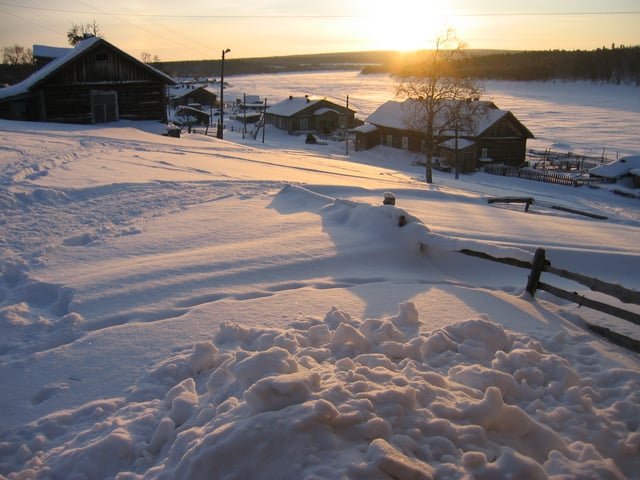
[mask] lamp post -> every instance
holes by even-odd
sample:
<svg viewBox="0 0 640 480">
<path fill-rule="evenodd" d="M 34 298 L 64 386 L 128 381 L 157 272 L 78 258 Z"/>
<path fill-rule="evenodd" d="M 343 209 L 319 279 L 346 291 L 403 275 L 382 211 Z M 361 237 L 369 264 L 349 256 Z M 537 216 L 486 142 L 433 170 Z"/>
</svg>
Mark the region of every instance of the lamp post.
<svg viewBox="0 0 640 480">
<path fill-rule="evenodd" d="M 224 66 L 225 54 L 230 52 L 232 50 L 228 49 L 222 50 L 221 70 L 220 89 L 220 109 L 218 125 L 217 130 L 217 138 L 223 139 L 223 128 L 224 102 L 223 98 L 224 82 Z"/>
</svg>

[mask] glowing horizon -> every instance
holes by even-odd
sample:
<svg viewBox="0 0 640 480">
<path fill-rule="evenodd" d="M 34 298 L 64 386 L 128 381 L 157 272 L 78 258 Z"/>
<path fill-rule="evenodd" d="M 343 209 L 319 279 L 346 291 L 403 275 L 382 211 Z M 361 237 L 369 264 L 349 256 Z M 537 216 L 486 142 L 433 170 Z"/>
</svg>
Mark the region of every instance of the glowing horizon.
<svg viewBox="0 0 640 480">
<path fill-rule="evenodd" d="M 30 48 L 35 44 L 63 47 L 68 46 L 66 35 L 72 24 L 96 23 L 102 37 L 138 59 L 144 52 L 163 61 L 218 59 L 222 49 L 230 48 L 232 58 L 245 58 L 355 51 L 387 50 L 408 51 L 430 48 L 437 34 L 453 27 L 468 49 L 524 50 L 590 50 L 613 45 L 640 46 L 640 9 L 634 0 L 589 0 L 556 6 L 549 1 L 523 6 L 500 0 L 484 2 L 481 9 L 467 0 L 461 0 L 446 6 L 431 0 L 369 0 L 325 0 L 321 6 L 312 7 L 285 0 L 273 5 L 250 0 L 240 3 L 222 0 L 213 7 L 210 3 L 198 0 L 183 6 L 164 0 L 138 0 L 134 5 L 115 0 L 105 9 L 84 1 L 48 0 L 45 6 L 35 0 L 0 0 L 0 46 L 19 45 Z"/>
</svg>

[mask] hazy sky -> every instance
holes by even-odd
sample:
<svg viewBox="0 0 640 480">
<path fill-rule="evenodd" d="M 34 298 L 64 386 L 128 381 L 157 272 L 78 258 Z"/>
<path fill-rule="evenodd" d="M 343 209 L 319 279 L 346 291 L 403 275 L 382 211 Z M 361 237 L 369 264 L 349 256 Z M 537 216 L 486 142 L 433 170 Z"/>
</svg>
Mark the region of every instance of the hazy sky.
<svg viewBox="0 0 640 480">
<path fill-rule="evenodd" d="M 452 26 L 469 48 L 514 49 L 518 50 L 581 49 L 589 50 L 610 45 L 640 45 L 640 0 L 481 0 L 452 0 L 447 2 L 427 0 L 321 0 L 310 5 L 298 0 L 103 0 L 0 0 L 0 46 L 20 45 L 26 47 L 40 44 L 63 47 L 68 46 L 66 35 L 72 24 L 97 23 L 102 37 L 138 59 L 143 51 L 164 61 L 220 58 L 221 50 L 229 48 L 234 58 L 262 57 L 306 53 L 320 53 L 387 49 L 391 50 L 428 48 L 438 32 Z"/>
</svg>

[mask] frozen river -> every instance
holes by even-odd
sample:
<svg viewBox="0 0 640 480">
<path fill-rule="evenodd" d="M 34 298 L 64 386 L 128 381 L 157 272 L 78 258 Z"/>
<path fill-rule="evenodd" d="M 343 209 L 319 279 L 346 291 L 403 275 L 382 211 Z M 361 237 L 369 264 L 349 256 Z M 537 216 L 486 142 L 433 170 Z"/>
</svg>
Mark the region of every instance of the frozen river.
<svg viewBox="0 0 640 480">
<path fill-rule="evenodd" d="M 485 93 L 482 99 L 494 101 L 500 109 L 509 110 L 530 129 L 536 138 L 528 142 L 528 148 L 544 149 L 549 148 L 561 152 L 570 151 L 584 155 L 600 156 L 604 153 L 608 159 L 613 160 L 618 156 L 640 154 L 640 87 L 629 85 L 607 85 L 583 82 L 522 82 L 488 81 L 484 83 Z M 327 98 L 337 103 L 345 104 L 348 96 L 350 108 L 355 109 L 357 117 L 364 119 L 383 103 L 396 97 L 397 80 L 386 74 L 363 75 L 353 71 L 247 75 L 226 77 L 230 85 L 224 98 L 241 98 L 243 94 L 258 95 L 271 105 L 292 95 L 297 96 L 307 95 Z"/>
</svg>

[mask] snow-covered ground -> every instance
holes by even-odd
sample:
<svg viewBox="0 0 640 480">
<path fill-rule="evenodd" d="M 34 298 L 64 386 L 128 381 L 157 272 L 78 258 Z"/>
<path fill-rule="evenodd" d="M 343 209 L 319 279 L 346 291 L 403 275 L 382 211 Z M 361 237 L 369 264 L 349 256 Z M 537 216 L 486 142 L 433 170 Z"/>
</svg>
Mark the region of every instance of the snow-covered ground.
<svg viewBox="0 0 640 480">
<path fill-rule="evenodd" d="M 483 99 L 495 102 L 499 108 L 510 111 L 532 131 L 536 138 L 527 142 L 529 148 L 545 150 L 549 148 L 560 153 L 572 152 L 581 155 L 604 157 L 611 161 L 623 155 L 640 155 L 640 94 L 636 85 L 617 85 L 597 83 L 552 81 L 546 82 L 491 81 L 479 82 L 484 91 Z M 363 75 L 352 71 L 345 72 L 287 73 L 272 75 L 249 75 L 225 77 L 229 84 L 224 98 L 230 100 L 252 94 L 267 98 L 269 106 L 292 95 L 325 97 L 344 106 L 348 99 L 350 108 L 354 109 L 358 118 L 365 119 L 379 106 L 396 95 L 399 80 L 386 74 Z"/>
<path fill-rule="evenodd" d="M 462 247 L 528 261 L 540 246 L 554 265 L 640 290 L 639 202 L 601 189 L 573 188 L 481 174 L 460 177 L 435 171 L 435 184 L 426 185 L 412 155 L 384 147 L 345 155 L 345 144 L 305 145 L 303 139 L 268 130 L 264 144 L 227 129 L 224 141 L 197 133 L 176 138 L 161 136 L 161 124 L 124 122 L 100 126 L 70 126 L 0 121 L 0 387 L 0 477 L 49 479 L 272 479 L 633 478 L 640 469 L 640 373 L 638 356 L 591 333 L 586 323 L 601 324 L 638 338 L 637 327 L 539 291 L 534 300 L 524 292 L 528 271 L 459 254 Z M 537 200 L 527 213 L 521 205 L 489 205 L 488 196 L 531 195 Z M 604 221 L 551 209 L 554 204 L 608 216 Z M 584 286 L 542 275 L 547 282 L 586 294 Z M 385 191 L 396 194 L 397 206 L 381 205 Z"/>
</svg>

